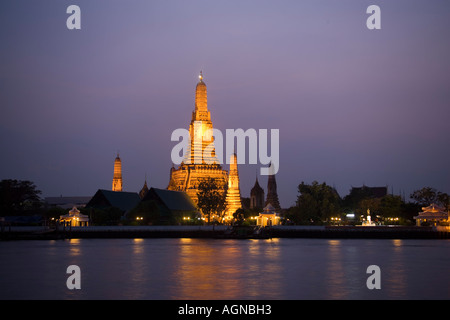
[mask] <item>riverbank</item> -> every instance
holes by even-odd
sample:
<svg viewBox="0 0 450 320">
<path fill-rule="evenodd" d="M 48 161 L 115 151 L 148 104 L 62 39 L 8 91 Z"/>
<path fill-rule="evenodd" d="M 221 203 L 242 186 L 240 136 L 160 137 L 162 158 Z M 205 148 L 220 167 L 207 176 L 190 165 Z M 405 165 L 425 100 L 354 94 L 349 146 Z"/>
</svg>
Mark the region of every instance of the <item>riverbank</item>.
<svg viewBox="0 0 450 320">
<path fill-rule="evenodd" d="M 356 226 L 275 226 L 263 229 L 263 232 L 246 234 L 231 232 L 230 226 L 107 226 L 69 227 L 57 230 L 46 227 L 18 227 L 12 226 L 4 228 L 0 234 L 0 240 L 54 240 L 59 239 L 98 238 L 218 238 L 222 239 L 226 238 L 245 239 L 251 238 L 256 239 L 265 238 L 299 238 L 362 239 L 450 239 L 450 232 L 449 227 L 437 227 L 375 226 L 368 227 Z"/>
<path fill-rule="evenodd" d="M 367 227 L 359 226 L 335 226 L 313 227 L 287 227 L 273 227 L 272 237 L 289 238 L 324 238 L 347 239 L 426 239 L 450 239 L 450 233 L 448 228 L 422 227 L 410 226 L 371 226 Z"/>
</svg>

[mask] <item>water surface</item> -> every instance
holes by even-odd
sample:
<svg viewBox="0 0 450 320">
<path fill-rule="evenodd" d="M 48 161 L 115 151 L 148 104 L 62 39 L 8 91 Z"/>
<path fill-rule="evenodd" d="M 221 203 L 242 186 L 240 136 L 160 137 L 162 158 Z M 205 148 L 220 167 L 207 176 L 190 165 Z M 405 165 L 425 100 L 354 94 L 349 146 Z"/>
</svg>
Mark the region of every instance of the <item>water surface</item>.
<svg viewBox="0 0 450 320">
<path fill-rule="evenodd" d="M 450 299 L 450 240 L 377 240 L 355 239 L 341 240 L 309 239 L 231 240 L 182 238 L 184 239 L 82 239 L 47 241 L 0 241 L 0 299 L 284 299 Z M 81 270 L 81 290 L 69 290 L 66 285 L 67 277 L 66 270 L 69 265 L 78 265 Z M 378 265 L 381 270 L 381 290 L 369 290 L 366 285 L 368 265 Z"/>
</svg>

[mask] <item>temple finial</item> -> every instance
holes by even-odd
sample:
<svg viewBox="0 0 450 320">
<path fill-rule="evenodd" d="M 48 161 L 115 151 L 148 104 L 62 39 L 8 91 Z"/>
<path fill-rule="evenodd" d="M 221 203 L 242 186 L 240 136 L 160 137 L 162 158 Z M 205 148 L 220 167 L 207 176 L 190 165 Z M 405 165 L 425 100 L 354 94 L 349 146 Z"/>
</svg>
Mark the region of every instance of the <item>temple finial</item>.
<svg viewBox="0 0 450 320">
<path fill-rule="evenodd" d="M 200 71 L 199 78 L 200 81 L 204 80 L 203 79 L 202 71 Z"/>
</svg>

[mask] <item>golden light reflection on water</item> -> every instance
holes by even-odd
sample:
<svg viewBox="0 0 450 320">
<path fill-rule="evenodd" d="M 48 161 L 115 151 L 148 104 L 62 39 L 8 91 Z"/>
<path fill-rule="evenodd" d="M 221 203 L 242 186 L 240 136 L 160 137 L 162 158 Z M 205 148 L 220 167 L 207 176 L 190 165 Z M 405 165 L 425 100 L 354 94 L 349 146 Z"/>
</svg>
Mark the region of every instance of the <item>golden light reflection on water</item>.
<svg viewBox="0 0 450 320">
<path fill-rule="evenodd" d="M 3 299 L 44 299 L 209 299 L 311 299 L 449 299 L 447 270 L 450 262 L 447 258 L 450 246 L 450 242 L 442 240 L 376 240 L 348 239 L 336 240 L 314 239 L 244 240 L 195 239 L 81 239 L 42 242 L 22 242 L 0 243 L 0 248 L 8 260 L 0 264 L 1 273 L 9 276 L 0 279 L 0 287 L 15 289 L 0 294 Z M 67 290 L 65 285 L 68 275 L 64 272 L 71 263 L 81 267 L 82 290 L 76 291 Z M 366 269 L 371 263 L 381 267 L 381 290 L 369 290 L 366 286 L 367 274 Z M 22 280 L 34 278 L 32 283 Z"/>
<path fill-rule="evenodd" d="M 143 299 L 145 296 L 145 287 L 142 286 L 142 284 L 147 282 L 147 274 L 148 264 L 153 262 L 147 260 L 145 254 L 145 243 L 144 239 L 139 238 L 135 238 L 131 240 L 131 250 L 129 255 L 127 267 L 124 271 L 129 276 L 128 280 L 128 284 L 124 291 L 125 296 L 129 297 L 133 297 L 133 299 Z"/>
<path fill-rule="evenodd" d="M 132 269 L 130 273 L 132 276 L 131 280 L 135 282 L 139 282 L 145 279 L 145 268 L 148 261 L 145 260 L 144 251 L 144 239 L 133 239 L 132 248 L 131 263 Z"/>
<path fill-rule="evenodd" d="M 82 253 L 81 252 L 80 239 L 70 239 L 69 242 L 70 243 L 69 250 L 69 255 L 73 257 L 78 256 Z"/>
<path fill-rule="evenodd" d="M 107 245 L 100 251 L 92 251 L 98 246 L 94 241 L 74 239 L 66 241 L 66 254 L 72 258 L 69 264 L 76 264 L 82 267 L 84 280 L 101 269 L 104 286 L 112 288 L 118 283 L 123 283 L 121 292 L 126 296 L 135 299 L 144 299 L 149 296 L 159 297 L 162 291 L 163 298 L 176 299 L 222 299 L 226 300 L 257 299 L 283 299 L 300 296 L 304 298 L 317 297 L 328 299 L 340 299 L 372 297 L 381 292 L 369 291 L 366 287 L 366 267 L 371 264 L 380 264 L 382 275 L 382 292 L 384 297 L 393 298 L 407 297 L 409 264 L 405 260 L 409 243 L 403 240 L 371 241 L 328 240 L 314 241 L 288 241 L 284 239 L 258 240 L 249 240 L 197 239 L 183 238 L 164 241 L 141 239 L 113 240 L 121 245 Z M 85 268 L 89 261 L 84 258 L 92 253 L 104 264 L 95 268 Z M 106 298 L 114 296 L 113 290 L 104 289 Z M 59 242 L 55 242 L 51 251 L 53 256 Z"/>
<path fill-rule="evenodd" d="M 143 253 L 144 243 L 144 239 L 140 238 L 136 238 L 134 239 L 133 240 L 133 253 L 135 254 L 139 254 Z"/>
<path fill-rule="evenodd" d="M 406 267 L 407 267 L 404 263 L 404 241 L 400 239 L 393 239 L 392 242 L 392 252 L 390 261 L 386 268 L 385 272 L 382 271 L 385 278 L 385 287 L 389 295 L 396 298 L 402 298 L 406 296 L 407 284 L 407 273 Z"/>
<path fill-rule="evenodd" d="M 282 273 L 279 258 L 279 248 L 277 241 L 255 240 L 223 240 L 179 239 L 179 257 L 174 275 L 175 283 L 172 294 L 172 298 L 177 299 L 244 299 L 265 296 L 275 298 L 279 295 L 281 282 L 280 277 Z M 247 241 L 247 250 L 242 250 L 243 241 Z"/>
<path fill-rule="evenodd" d="M 342 254 L 342 245 L 341 240 L 328 240 L 328 258 L 327 273 L 326 271 L 328 286 L 327 285 L 328 293 L 330 299 L 343 299 L 346 297 L 347 293 L 345 289 L 345 266 L 343 265 Z"/>
</svg>

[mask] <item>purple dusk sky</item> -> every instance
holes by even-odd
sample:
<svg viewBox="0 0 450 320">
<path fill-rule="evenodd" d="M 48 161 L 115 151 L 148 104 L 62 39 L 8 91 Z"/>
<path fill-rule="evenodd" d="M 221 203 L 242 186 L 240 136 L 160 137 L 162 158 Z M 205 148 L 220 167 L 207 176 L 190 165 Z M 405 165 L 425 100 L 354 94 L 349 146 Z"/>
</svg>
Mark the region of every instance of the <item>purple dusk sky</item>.
<svg viewBox="0 0 450 320">
<path fill-rule="evenodd" d="M 352 186 L 389 186 L 389 192 L 408 194 L 427 185 L 450 194 L 450 2 L 441 0 L 407 0 L 385 1 L 344 0 L 272 1 L 251 0 L 205 1 L 113 1 L 109 0 L 31 1 L 1 1 L 0 6 L 0 151 L 0 179 L 32 180 L 45 196 L 92 196 L 98 188 L 111 189 L 114 158 L 119 150 L 123 166 L 124 190 L 139 192 L 146 176 L 149 186 L 167 188 L 171 163 L 171 132 L 178 128 L 188 128 L 194 106 L 194 93 L 200 69 L 208 88 L 208 101 L 214 127 L 218 129 L 280 129 L 280 170 L 276 176 L 281 207 L 289 207 L 296 202 L 298 183 L 317 180 L 336 187 L 341 196 L 345 196 Z M 259 165 L 239 165 L 242 196 L 249 196 Z M 368 30 L 366 8 L 373 3 L 381 7 L 381 30 Z M 81 9 L 81 30 L 68 30 L 66 7 L 76 3 Z M 267 177 L 259 177 L 260 184 L 266 189 Z"/>
</svg>

